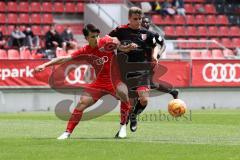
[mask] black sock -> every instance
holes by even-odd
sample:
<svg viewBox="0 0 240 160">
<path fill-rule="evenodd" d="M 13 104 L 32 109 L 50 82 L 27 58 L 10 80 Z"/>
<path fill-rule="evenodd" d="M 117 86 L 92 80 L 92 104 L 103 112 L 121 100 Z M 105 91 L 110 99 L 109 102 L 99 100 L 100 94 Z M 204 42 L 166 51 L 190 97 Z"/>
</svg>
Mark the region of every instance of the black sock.
<svg viewBox="0 0 240 160">
<path fill-rule="evenodd" d="M 133 118 L 136 118 L 137 116 L 138 115 L 143 112 L 143 111 L 146 107 L 146 105 L 144 106 L 141 104 L 139 100 L 138 100 L 135 106 L 134 107 L 133 111 L 132 112 L 133 116 L 132 114 Z"/>
</svg>

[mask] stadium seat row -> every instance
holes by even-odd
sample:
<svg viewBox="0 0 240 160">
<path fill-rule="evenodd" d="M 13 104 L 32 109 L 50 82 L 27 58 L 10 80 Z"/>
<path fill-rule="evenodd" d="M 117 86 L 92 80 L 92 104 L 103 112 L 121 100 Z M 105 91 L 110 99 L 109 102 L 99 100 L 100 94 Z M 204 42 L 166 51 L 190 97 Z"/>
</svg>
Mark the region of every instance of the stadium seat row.
<svg viewBox="0 0 240 160">
<path fill-rule="evenodd" d="M 34 34 L 37 35 L 41 36 L 45 35 L 46 32 L 49 31 L 50 27 L 49 25 L 42 25 L 44 26 L 38 25 L 32 25 L 31 27 Z M 9 25 L 7 26 L 3 25 L 5 26 L 0 26 L 0 30 L 2 31 L 4 35 L 10 35 L 11 33 L 14 29 L 14 25 Z M 70 27 L 71 27 L 74 34 L 82 34 L 82 32 L 83 24 L 71 24 Z M 68 24 L 57 24 L 56 26 L 56 30 L 60 33 L 66 28 Z M 20 30 L 24 31 L 23 30 L 25 29 L 25 25 L 20 25 Z"/>
<path fill-rule="evenodd" d="M 44 55 L 36 53 L 36 51 L 24 50 L 19 52 L 19 51 L 15 49 L 3 50 L 5 49 L 0 49 L 0 59 L 40 59 L 44 57 Z M 68 54 L 70 54 L 75 51 L 73 50 L 68 50 L 68 52 L 66 52 L 62 50 L 58 50 L 56 51 L 56 55 L 57 57 L 66 56 Z"/>
<path fill-rule="evenodd" d="M 55 3 L 47 2 L 42 2 L 44 3 L 36 2 L 29 3 L 27 2 L 22 2 L 16 3 L 18 2 L 10 1 L 12 2 L 8 2 L 5 4 L 4 2 L 0 2 L 0 12 L 44 12 L 44 13 L 48 12 L 63 13 L 63 12 L 70 13 L 82 13 L 84 9 L 84 3 L 74 3 L 68 2 L 64 4 L 65 3 L 59 2 L 53 2 Z"/>
<path fill-rule="evenodd" d="M 178 15 L 173 16 L 175 17 L 168 16 L 164 17 L 160 15 L 152 15 L 152 22 L 157 25 L 186 25 L 184 24 L 191 25 L 228 25 L 229 23 L 228 18 L 224 15 L 195 15 L 197 16 L 191 15 L 186 15 L 185 17 Z"/>
<path fill-rule="evenodd" d="M 185 3 L 204 3 L 207 1 L 205 0 L 184 0 Z M 157 0 L 129 0 L 132 2 L 154 2 Z M 163 2 L 165 0 L 159 0 L 159 2 Z"/>
<path fill-rule="evenodd" d="M 168 26 L 164 27 L 165 34 L 168 36 L 181 36 L 206 37 L 222 37 L 226 36 L 235 37 L 240 37 L 240 30 L 239 26 L 230 26 L 232 27 L 222 26 L 218 27 L 214 26 L 208 26 L 210 27 L 202 26 L 197 26 L 199 27 L 191 26 L 186 26 L 188 27 L 180 26 L 175 27 L 171 26 Z"/>
<path fill-rule="evenodd" d="M 219 45 L 215 43 L 205 42 L 195 42 L 197 43 L 191 42 L 180 42 L 177 44 L 179 48 L 183 49 L 187 49 L 202 48 L 219 48 L 222 46 L 219 46 Z M 232 38 L 234 39 L 226 38 L 222 38 L 220 39 L 216 38 L 212 38 L 209 40 L 214 40 L 220 44 L 221 45 L 226 46 L 224 47 L 231 48 L 240 47 L 240 38 Z M 183 38 L 182 38 L 178 38 L 178 40 L 188 40 Z M 192 38 L 187 39 L 190 40 L 196 40 L 198 39 Z M 201 38 L 198 40 L 208 40 L 205 38 Z"/>
<path fill-rule="evenodd" d="M 232 50 L 226 50 L 215 49 L 211 50 L 207 50 L 205 53 L 203 50 L 203 52 L 196 50 L 192 50 L 189 55 L 189 58 L 194 59 L 221 59 L 230 58 L 234 57 L 234 54 Z M 166 58 L 169 59 L 181 59 L 183 58 L 181 54 L 177 53 L 168 53 L 170 54 L 166 54 Z"/>
<path fill-rule="evenodd" d="M 187 15 L 188 13 L 191 14 L 215 14 L 217 13 L 216 10 L 215 6 L 212 4 L 194 4 L 196 5 L 189 4 L 185 4 L 184 7 L 186 11 Z M 200 9 L 203 9 L 203 12 L 199 12 Z"/>
<path fill-rule="evenodd" d="M 234 55 L 233 51 L 231 50 L 226 50 L 215 49 L 211 50 L 206 51 L 208 52 L 204 52 L 194 51 L 194 50 L 190 52 L 190 58 L 193 59 L 223 59 L 229 57 L 233 57 Z"/>
<path fill-rule="evenodd" d="M 52 14 L 30 14 L 32 15 L 26 14 L 14 14 L 10 13 L 8 14 L 0 14 L 0 23 L 3 24 L 30 24 L 28 23 L 35 24 L 52 24 L 53 22 L 53 18 Z"/>
<path fill-rule="evenodd" d="M 44 56 L 42 54 L 32 53 L 28 50 L 23 51 L 19 52 L 18 50 L 13 49 L 9 49 L 8 51 L 1 49 L 0 50 L 0 59 L 40 59 Z"/>
</svg>

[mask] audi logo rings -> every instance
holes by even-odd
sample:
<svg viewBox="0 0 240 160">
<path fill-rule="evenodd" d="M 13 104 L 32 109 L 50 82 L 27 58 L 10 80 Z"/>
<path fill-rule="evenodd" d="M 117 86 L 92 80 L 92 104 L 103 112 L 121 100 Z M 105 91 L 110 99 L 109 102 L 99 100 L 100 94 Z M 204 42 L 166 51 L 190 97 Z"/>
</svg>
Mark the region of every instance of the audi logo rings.
<svg viewBox="0 0 240 160">
<path fill-rule="evenodd" d="M 106 56 L 102 56 L 104 57 L 99 58 L 96 60 L 94 60 L 94 63 L 98 65 L 102 65 L 107 62 L 108 62 L 108 57 Z"/>
<path fill-rule="evenodd" d="M 96 77 L 94 68 L 90 65 L 77 65 L 73 64 L 68 66 L 67 65 L 67 69 L 66 67 L 64 74 L 65 76 L 65 80 L 70 84 L 88 84 L 92 83 L 95 79 Z M 70 72 L 74 69 L 75 69 L 74 72 L 72 79 L 70 79 Z"/>
<path fill-rule="evenodd" d="M 237 63 L 233 64 L 228 63 L 224 64 L 216 63 L 218 64 L 209 63 L 204 66 L 202 71 L 202 75 L 205 81 L 210 82 L 240 82 L 240 74 L 238 74 L 236 74 L 240 72 L 240 64 Z M 210 69 L 211 69 L 210 75 L 207 75 L 207 70 Z M 238 77 L 236 76 L 238 75 Z"/>
</svg>

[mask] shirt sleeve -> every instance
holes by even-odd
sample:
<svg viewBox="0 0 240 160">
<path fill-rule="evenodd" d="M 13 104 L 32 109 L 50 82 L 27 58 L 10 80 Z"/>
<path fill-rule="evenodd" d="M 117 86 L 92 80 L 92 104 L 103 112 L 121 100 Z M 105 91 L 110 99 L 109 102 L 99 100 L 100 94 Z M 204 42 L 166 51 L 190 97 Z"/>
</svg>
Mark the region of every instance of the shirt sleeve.
<svg viewBox="0 0 240 160">
<path fill-rule="evenodd" d="M 164 43 L 164 40 L 162 36 L 161 36 L 157 33 L 155 33 L 154 36 L 157 44 L 161 45 L 162 47 Z"/>
<path fill-rule="evenodd" d="M 84 54 L 84 49 L 85 51 L 84 47 L 80 48 L 79 50 L 75 51 L 72 53 L 70 54 L 72 55 L 70 55 L 73 59 L 78 57 L 80 55 Z"/>
<path fill-rule="evenodd" d="M 116 28 L 109 33 L 109 36 L 114 37 L 119 37 L 119 28 L 118 27 Z"/>
</svg>

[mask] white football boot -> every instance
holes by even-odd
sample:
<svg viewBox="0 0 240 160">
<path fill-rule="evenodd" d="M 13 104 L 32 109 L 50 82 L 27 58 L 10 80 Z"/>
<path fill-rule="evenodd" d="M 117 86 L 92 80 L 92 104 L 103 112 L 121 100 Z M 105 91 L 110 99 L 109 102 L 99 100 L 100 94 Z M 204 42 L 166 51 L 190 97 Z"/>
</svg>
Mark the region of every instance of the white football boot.
<svg viewBox="0 0 240 160">
<path fill-rule="evenodd" d="M 115 137 L 116 138 L 126 138 L 127 137 L 127 133 L 126 124 L 124 125 L 120 125 L 120 128 L 118 132 Z"/>
<path fill-rule="evenodd" d="M 56 139 L 60 140 L 64 140 L 70 138 L 71 133 L 67 132 L 65 132 Z"/>
</svg>

